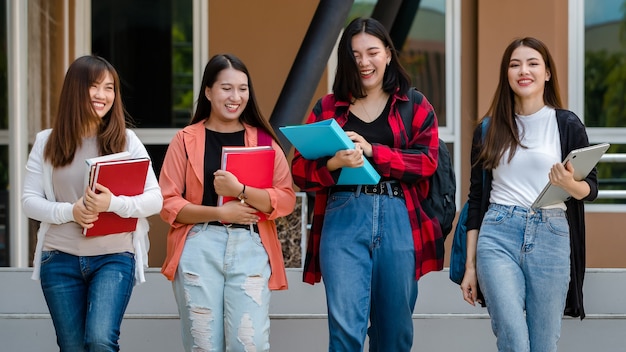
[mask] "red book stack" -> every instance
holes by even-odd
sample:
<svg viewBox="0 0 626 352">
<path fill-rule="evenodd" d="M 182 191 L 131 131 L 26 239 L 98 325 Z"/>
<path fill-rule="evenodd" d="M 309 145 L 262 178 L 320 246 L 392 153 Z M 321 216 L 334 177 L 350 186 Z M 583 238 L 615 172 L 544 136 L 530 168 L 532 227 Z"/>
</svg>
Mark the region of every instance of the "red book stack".
<svg viewBox="0 0 626 352">
<path fill-rule="evenodd" d="M 150 160 L 146 157 L 140 158 L 129 159 L 130 154 L 127 152 L 123 152 L 85 160 L 87 161 L 89 172 L 89 187 L 94 191 L 96 182 L 108 188 L 115 196 L 132 196 L 142 194 L 144 190 Z M 112 212 L 101 212 L 98 216 L 98 220 L 94 222 L 94 226 L 89 229 L 84 229 L 83 234 L 86 236 L 98 236 L 111 234 L 131 232 L 135 230 L 138 218 L 123 218 Z"/>
<path fill-rule="evenodd" d="M 235 175 L 240 182 L 250 187 L 259 188 L 271 188 L 273 183 L 274 163 L 275 151 L 269 146 L 260 146 L 256 147 L 222 147 L 222 156 L 221 169 L 228 171 Z M 233 197 L 228 197 L 218 196 L 218 205 L 220 206 L 229 201 L 235 200 L 240 201 Z M 261 221 L 267 218 L 266 214 L 259 211 L 257 213 Z"/>
</svg>

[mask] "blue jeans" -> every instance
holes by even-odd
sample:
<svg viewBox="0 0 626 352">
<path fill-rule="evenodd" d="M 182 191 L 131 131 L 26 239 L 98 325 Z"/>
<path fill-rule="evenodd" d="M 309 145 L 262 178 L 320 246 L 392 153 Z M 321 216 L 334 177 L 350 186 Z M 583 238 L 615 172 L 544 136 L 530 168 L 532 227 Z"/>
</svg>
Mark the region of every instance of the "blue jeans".
<svg viewBox="0 0 626 352">
<path fill-rule="evenodd" d="M 268 256 L 258 234 L 250 229 L 235 228 L 197 223 L 189 232 L 173 284 L 174 293 L 180 315 L 183 344 L 186 351 L 269 351 L 270 320 L 269 315 L 270 292 L 268 283 L 271 272 Z"/>
<path fill-rule="evenodd" d="M 497 339 L 498 351 L 527 352 L 549 352 L 556 351 L 561 329 L 562 318 L 570 279 L 570 248 L 569 227 L 565 212 L 561 209 L 547 209 L 531 210 L 522 207 L 491 204 L 484 218 L 479 234 L 477 246 L 477 275 L 491 319 L 492 329 Z"/>
<path fill-rule="evenodd" d="M 387 195 L 362 194 L 363 193 L 337 192 L 330 195 L 327 204 L 320 245 L 320 264 L 326 292 L 329 332 L 329 351 L 362 351 L 367 331 L 369 338 L 370 351 L 392 351 L 397 352 L 410 351 L 413 339 L 413 325 L 412 316 L 418 292 L 418 284 L 415 278 L 415 262 L 414 245 L 407 210 L 404 199 Z M 371 324 L 368 330 L 368 318 Z"/>
<path fill-rule="evenodd" d="M 76 256 L 58 251 L 43 251 L 41 262 L 41 285 L 57 335 L 57 342 L 61 352 L 96 351 L 119 351 L 118 343 L 123 316 L 129 302 L 134 284 L 134 275 L 135 259 L 132 253 L 121 253 L 93 256 Z"/>
</svg>

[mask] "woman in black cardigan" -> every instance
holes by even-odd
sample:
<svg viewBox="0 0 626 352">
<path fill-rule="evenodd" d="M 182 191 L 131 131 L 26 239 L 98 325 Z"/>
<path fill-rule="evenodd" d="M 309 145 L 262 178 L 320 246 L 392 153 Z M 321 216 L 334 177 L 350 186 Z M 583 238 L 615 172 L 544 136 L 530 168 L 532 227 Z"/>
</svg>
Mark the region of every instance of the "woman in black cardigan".
<svg viewBox="0 0 626 352">
<path fill-rule="evenodd" d="M 590 145 L 584 126 L 573 112 L 562 109 L 555 66 L 547 47 L 536 38 L 524 38 L 513 41 L 504 52 L 500 69 L 500 80 L 488 114 L 491 119 L 483 142 L 480 127 L 475 130 L 471 157 L 472 167 L 469 200 L 466 272 L 461 287 L 465 301 L 472 304 L 477 301 L 478 283 L 485 297 L 499 351 L 556 351 L 560 334 L 563 311 L 567 315 L 585 317 L 582 302 L 582 285 L 585 265 L 584 240 L 584 203 L 597 197 L 597 181 L 595 168 L 583 181 L 574 181 L 572 165 L 561 165 L 561 161 L 571 150 Z M 548 181 L 566 190 L 573 197 L 566 202 L 532 210 L 531 204 Z"/>
</svg>

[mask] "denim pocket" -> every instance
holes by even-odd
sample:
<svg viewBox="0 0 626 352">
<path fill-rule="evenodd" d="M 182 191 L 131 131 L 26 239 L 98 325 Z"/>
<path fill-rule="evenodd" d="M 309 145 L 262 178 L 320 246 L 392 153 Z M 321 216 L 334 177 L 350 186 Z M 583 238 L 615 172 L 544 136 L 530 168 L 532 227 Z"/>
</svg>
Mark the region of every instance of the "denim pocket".
<svg viewBox="0 0 626 352">
<path fill-rule="evenodd" d="M 196 224 L 191 228 L 187 234 L 186 238 L 189 239 L 194 237 L 201 231 L 203 224 Z"/>
<path fill-rule="evenodd" d="M 553 217 L 549 217 L 547 221 L 547 227 L 549 231 L 555 234 L 560 236 L 569 237 L 569 225 L 566 217 L 558 216 Z"/>
<path fill-rule="evenodd" d="M 483 220 L 484 223 L 494 224 L 498 224 L 503 222 L 506 217 L 508 216 L 508 212 L 500 209 L 494 208 L 490 208 L 486 213 Z"/>
<path fill-rule="evenodd" d="M 43 251 L 41 255 L 41 265 L 43 265 L 51 261 L 59 252 L 57 251 Z"/>
<path fill-rule="evenodd" d="M 337 193 L 331 194 L 328 198 L 326 209 L 326 213 L 334 211 L 340 210 L 350 204 L 350 203 L 355 197 L 354 193 L 343 192 L 341 193 Z"/>
<path fill-rule="evenodd" d="M 116 255 L 118 255 L 133 259 L 135 259 L 135 257 L 134 253 L 133 253 L 126 251 L 124 252 L 116 253 Z"/>
<path fill-rule="evenodd" d="M 249 234 L 251 238 L 254 243 L 261 247 L 263 247 L 263 244 L 261 240 L 260 236 L 257 232 L 253 231 L 248 231 Z"/>
</svg>

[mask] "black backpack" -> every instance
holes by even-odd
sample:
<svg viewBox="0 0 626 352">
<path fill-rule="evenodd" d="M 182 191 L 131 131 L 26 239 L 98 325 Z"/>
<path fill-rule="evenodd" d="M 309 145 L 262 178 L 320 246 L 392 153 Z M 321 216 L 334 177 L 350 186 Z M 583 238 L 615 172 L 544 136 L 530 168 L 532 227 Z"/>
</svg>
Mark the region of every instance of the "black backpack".
<svg viewBox="0 0 626 352">
<path fill-rule="evenodd" d="M 444 240 L 451 231 L 456 212 L 455 196 L 456 192 L 456 180 L 454 170 L 450 153 L 444 141 L 439 138 L 438 159 L 438 166 L 435 172 L 429 179 L 430 184 L 429 193 L 426 199 L 421 204 L 426 214 L 431 218 L 436 218 L 439 222 Z M 408 92 L 409 102 L 398 101 L 398 111 L 403 121 L 408 136 L 410 141 L 412 135 L 411 130 L 411 126 L 413 115 L 413 108 L 414 104 L 420 104 L 422 99 L 424 98 L 422 94 L 412 87 Z"/>
</svg>

